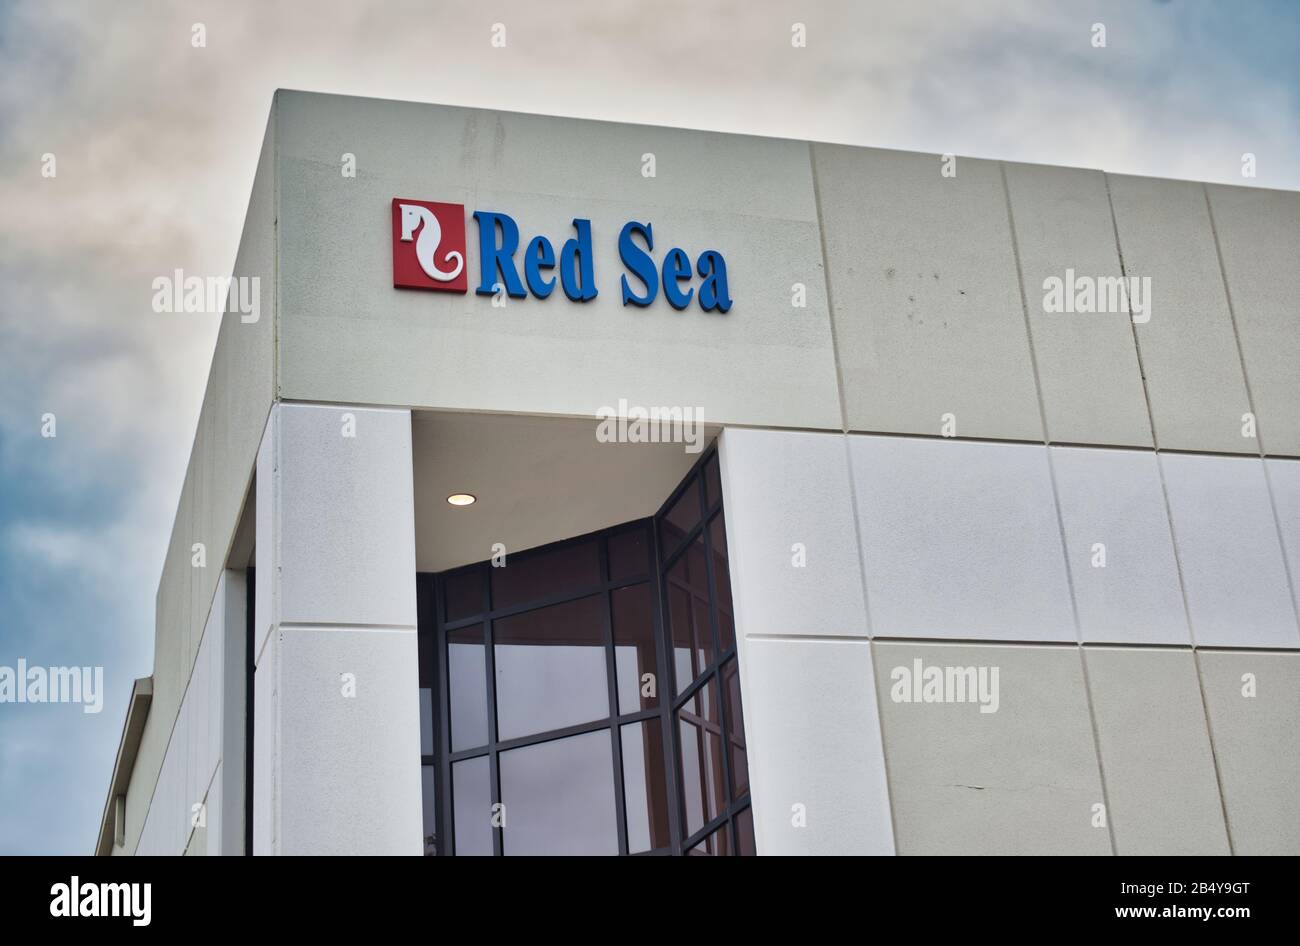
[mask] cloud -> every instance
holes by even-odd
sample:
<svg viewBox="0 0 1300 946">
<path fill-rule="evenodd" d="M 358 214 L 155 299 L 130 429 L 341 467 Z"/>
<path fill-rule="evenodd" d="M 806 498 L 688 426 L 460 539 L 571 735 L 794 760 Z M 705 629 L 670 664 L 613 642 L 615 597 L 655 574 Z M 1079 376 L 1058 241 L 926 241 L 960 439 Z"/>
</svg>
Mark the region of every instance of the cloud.
<svg viewBox="0 0 1300 946">
<path fill-rule="evenodd" d="M 33 557 L 46 567 L 58 570 L 68 570 L 82 565 L 86 549 L 90 545 L 84 532 L 78 530 L 58 529 L 35 523 L 20 523 L 11 527 L 7 537 L 11 545 L 14 555 L 21 557 Z"/>
</svg>

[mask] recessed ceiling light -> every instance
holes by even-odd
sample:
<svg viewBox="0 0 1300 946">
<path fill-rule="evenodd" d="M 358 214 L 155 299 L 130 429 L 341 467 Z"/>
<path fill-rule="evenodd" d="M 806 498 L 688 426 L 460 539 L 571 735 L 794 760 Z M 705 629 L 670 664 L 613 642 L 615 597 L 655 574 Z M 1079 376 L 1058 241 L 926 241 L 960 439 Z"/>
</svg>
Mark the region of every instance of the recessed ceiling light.
<svg viewBox="0 0 1300 946">
<path fill-rule="evenodd" d="M 472 504 L 477 500 L 474 495 L 466 493 L 455 493 L 448 496 L 446 501 L 453 506 L 467 506 Z"/>
</svg>

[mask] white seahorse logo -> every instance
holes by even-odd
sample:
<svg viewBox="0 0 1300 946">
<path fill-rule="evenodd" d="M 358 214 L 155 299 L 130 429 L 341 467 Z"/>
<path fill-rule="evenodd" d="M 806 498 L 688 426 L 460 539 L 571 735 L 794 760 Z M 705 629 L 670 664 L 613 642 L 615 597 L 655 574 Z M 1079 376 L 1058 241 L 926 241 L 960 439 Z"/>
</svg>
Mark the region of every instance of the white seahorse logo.
<svg viewBox="0 0 1300 946">
<path fill-rule="evenodd" d="M 431 279 L 442 282 L 452 281 L 460 275 L 464 267 L 464 256 L 458 251 L 447 252 L 444 262 L 455 264 L 451 270 L 440 269 L 435 258 L 442 238 L 441 227 L 437 219 L 429 209 L 418 205 L 398 204 L 401 211 L 401 242 L 415 241 L 416 256 L 421 268 Z M 415 232 L 422 222 L 417 240 Z"/>
</svg>

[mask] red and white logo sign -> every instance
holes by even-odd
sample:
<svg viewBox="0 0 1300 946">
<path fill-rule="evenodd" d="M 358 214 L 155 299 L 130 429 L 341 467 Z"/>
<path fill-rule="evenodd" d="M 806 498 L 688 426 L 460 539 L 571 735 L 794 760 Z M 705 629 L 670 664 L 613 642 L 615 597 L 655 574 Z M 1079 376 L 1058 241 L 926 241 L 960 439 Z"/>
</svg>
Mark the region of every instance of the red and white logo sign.
<svg viewBox="0 0 1300 946">
<path fill-rule="evenodd" d="M 392 203 L 394 287 L 467 293 L 465 209 L 463 205 L 394 198 Z"/>
</svg>

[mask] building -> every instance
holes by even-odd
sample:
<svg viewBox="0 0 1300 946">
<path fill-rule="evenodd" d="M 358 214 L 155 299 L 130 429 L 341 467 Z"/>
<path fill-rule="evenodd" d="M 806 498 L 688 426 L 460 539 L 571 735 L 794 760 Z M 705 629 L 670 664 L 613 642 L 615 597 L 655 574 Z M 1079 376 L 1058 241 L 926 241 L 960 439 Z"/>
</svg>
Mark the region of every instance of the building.
<svg viewBox="0 0 1300 946">
<path fill-rule="evenodd" d="M 1300 194 L 1061 168 L 283 91 L 274 99 L 235 269 L 257 292 L 224 317 L 158 594 L 155 669 L 132 693 L 98 842 L 99 853 L 1113 853 L 1300 853 L 1300 331 Z"/>
</svg>

